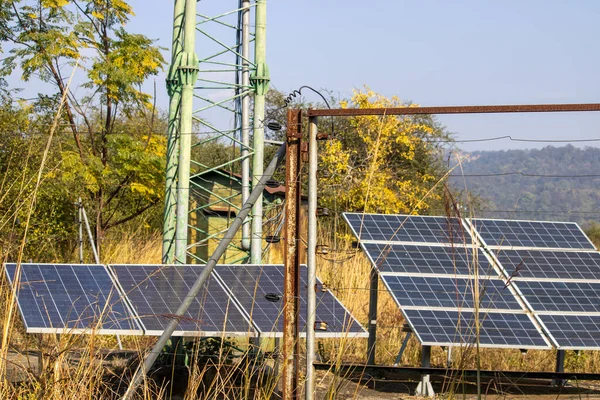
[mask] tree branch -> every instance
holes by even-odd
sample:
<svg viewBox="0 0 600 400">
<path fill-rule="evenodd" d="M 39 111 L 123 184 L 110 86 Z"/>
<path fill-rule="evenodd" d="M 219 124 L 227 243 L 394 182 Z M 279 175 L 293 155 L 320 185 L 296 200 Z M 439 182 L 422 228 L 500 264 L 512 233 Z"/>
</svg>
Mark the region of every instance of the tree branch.
<svg viewBox="0 0 600 400">
<path fill-rule="evenodd" d="M 122 224 L 127 222 L 137 217 L 149 209 L 157 204 L 158 204 L 158 200 L 154 200 L 156 201 L 152 202 L 145 206 L 137 210 L 133 213 L 132 214 L 117 221 L 111 224 L 106 224 L 106 226 L 102 229 L 106 230 Z"/>
</svg>

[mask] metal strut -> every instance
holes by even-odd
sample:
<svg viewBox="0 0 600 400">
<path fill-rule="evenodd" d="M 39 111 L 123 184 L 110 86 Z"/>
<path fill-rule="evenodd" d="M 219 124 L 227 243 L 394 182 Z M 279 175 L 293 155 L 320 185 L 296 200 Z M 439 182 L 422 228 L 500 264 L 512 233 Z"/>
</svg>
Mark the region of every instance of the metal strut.
<svg viewBox="0 0 600 400">
<path fill-rule="evenodd" d="M 134 394 L 144 377 L 153 365 L 157 358 L 179 324 L 179 319 L 183 316 L 198 294 L 211 274 L 218 261 L 225 252 L 230 242 L 240 228 L 251 209 L 253 205 L 261 195 L 267 182 L 271 177 L 285 156 L 287 146 L 280 146 L 280 148 L 271 162 L 264 172 L 264 174 L 252 191 L 247 202 L 243 204 L 240 211 L 225 234 L 225 238 L 221 241 L 214 252 L 209 259 L 206 265 L 186 295 L 182 303 L 173 315 L 171 320 L 158 340 L 144 361 L 136 371 L 122 400 L 130 400 Z"/>
<path fill-rule="evenodd" d="M 189 259 L 202 263 L 206 262 L 212 246 L 219 242 L 250 193 L 251 182 L 256 185 L 263 171 L 264 123 L 264 97 L 268 89 L 269 79 L 265 53 L 266 25 L 266 0 L 238 0 L 236 9 L 228 9 L 209 15 L 201 10 L 205 8 L 220 9 L 229 2 L 213 1 L 211 5 L 185 0 L 175 0 L 172 61 L 167 80 L 167 87 L 170 98 L 163 239 L 163 263 L 184 262 Z M 232 241 L 230 245 L 231 252 L 226 253 L 226 262 L 234 263 L 247 260 L 253 237 L 255 249 L 262 247 L 262 199 L 244 224 L 240 240 Z M 215 210 L 224 214 L 225 223 L 209 221 Z M 216 147 L 227 152 L 227 160 L 213 156 Z M 256 249 L 254 261 L 260 261 L 261 251 Z M 223 179 L 229 187 L 224 193 Z M 254 113 L 250 108 L 254 98 Z M 196 57 L 195 46 L 200 50 Z"/>
</svg>

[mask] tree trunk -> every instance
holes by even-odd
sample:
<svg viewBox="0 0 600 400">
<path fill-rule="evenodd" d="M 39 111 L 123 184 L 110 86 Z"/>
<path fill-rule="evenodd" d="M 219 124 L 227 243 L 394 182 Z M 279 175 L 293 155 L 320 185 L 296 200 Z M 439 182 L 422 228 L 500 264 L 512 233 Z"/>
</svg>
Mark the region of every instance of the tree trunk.
<svg viewBox="0 0 600 400">
<path fill-rule="evenodd" d="M 83 162 L 84 159 L 84 155 L 82 146 L 77 128 L 72 110 L 68 100 L 64 106 L 64 108 L 66 111 L 70 127 L 72 131 L 75 142 L 77 146 L 80 157 Z M 50 68 L 54 78 L 58 86 L 61 97 L 62 97 L 67 89 L 64 83 L 55 67 L 52 62 L 48 62 Z"/>
<path fill-rule="evenodd" d="M 103 215 L 103 191 L 101 187 L 97 196 L 96 226 L 95 227 L 95 237 L 96 247 L 98 255 L 99 260 L 101 261 L 101 254 L 102 240 L 104 235 L 103 222 L 102 213 Z"/>
</svg>

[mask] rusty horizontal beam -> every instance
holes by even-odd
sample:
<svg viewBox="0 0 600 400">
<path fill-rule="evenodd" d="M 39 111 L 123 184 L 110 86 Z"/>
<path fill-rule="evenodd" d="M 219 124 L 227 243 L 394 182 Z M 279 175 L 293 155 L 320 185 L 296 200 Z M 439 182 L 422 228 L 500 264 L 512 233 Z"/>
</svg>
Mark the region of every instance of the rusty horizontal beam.
<svg viewBox="0 0 600 400">
<path fill-rule="evenodd" d="M 577 112 L 600 111 L 600 103 L 589 103 L 587 104 L 540 104 L 518 105 L 497 105 L 475 106 L 450 106 L 428 107 L 415 107 L 381 108 L 357 109 L 353 108 L 347 109 L 308 109 L 308 116 L 337 116 L 348 117 L 353 116 L 386 115 L 419 115 L 442 114 L 476 114 L 499 113 L 532 113 L 555 112 Z"/>
<path fill-rule="evenodd" d="M 420 374 L 446 377 L 459 376 L 466 378 L 474 378 L 479 374 L 477 370 L 462 369 L 456 370 L 444 368 L 424 367 L 413 367 L 373 365 L 314 363 L 315 369 L 319 370 L 334 371 L 342 376 L 350 376 L 347 374 L 353 374 L 366 375 L 374 377 L 384 377 L 390 379 L 400 379 L 403 375 Z M 494 378 L 501 377 L 509 379 L 549 379 L 572 380 L 600 380 L 600 374 L 596 373 L 568 372 L 550 372 L 528 371 L 508 371 L 480 370 L 479 373 L 482 378 Z"/>
</svg>

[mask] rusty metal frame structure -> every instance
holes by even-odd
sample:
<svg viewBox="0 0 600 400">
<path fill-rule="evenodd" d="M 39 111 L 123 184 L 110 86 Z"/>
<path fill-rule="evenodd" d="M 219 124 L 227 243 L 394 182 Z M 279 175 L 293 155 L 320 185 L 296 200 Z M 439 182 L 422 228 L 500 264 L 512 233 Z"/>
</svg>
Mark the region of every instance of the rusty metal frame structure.
<svg viewBox="0 0 600 400">
<path fill-rule="evenodd" d="M 284 289 L 282 361 L 282 399 L 298 399 L 299 346 L 300 342 L 299 327 L 299 296 L 301 240 L 300 221 L 301 211 L 302 131 L 302 110 L 287 110 L 287 130 L 286 173 L 285 177 L 286 193 L 285 212 Z"/>
<path fill-rule="evenodd" d="M 413 115 L 483 114 L 514 113 L 586 112 L 600 111 L 600 103 L 580 103 L 576 104 L 535 104 L 513 105 L 456 106 L 379 108 L 363 109 L 310 109 L 304 114 L 308 116 L 310 126 L 316 126 L 317 118 L 322 117 L 390 116 Z M 283 378 L 284 382 L 283 399 L 295 399 L 297 395 L 297 367 L 291 364 L 285 369 L 285 357 L 296 354 L 299 338 L 297 322 L 297 309 L 292 304 L 286 312 L 288 318 L 283 331 L 289 333 L 283 344 L 284 363 Z M 377 318 L 377 291 L 378 283 L 376 271 L 371 271 L 369 315 L 369 336 L 367 348 L 367 364 L 374 365 L 375 361 Z M 288 240 L 286 251 L 286 272 L 289 272 L 286 279 L 285 288 L 288 298 L 295 298 L 298 294 L 295 277 L 291 272 L 294 271 L 293 264 L 297 264 L 298 247 Z M 302 136 L 299 130 L 302 115 L 300 110 L 288 110 L 288 142 L 294 137 Z M 314 399 L 314 382 L 311 382 L 315 365 L 313 358 L 307 354 L 306 400 Z M 311 233 L 309 231 L 309 244 L 307 249 L 309 282 L 313 277 L 316 265 L 309 265 L 315 260 L 316 248 L 315 242 L 310 240 Z M 297 216 L 300 206 L 299 202 L 288 202 L 286 209 L 287 216 Z M 309 180 L 316 182 L 316 156 L 309 159 Z M 307 350 L 315 345 L 308 342 L 315 339 L 308 331 L 315 328 L 307 325 Z M 316 216 L 309 212 L 307 225 L 316 227 Z M 316 130 L 310 133 L 309 142 L 313 137 L 323 139 Z M 286 184 L 294 186 L 293 177 L 288 175 Z M 316 202 L 316 192 L 309 199 L 309 210 L 312 202 Z M 557 372 L 562 372 L 562 362 L 557 359 Z M 307 307 L 307 318 L 314 314 L 315 310 Z M 422 367 L 429 367 L 429 360 L 424 358 Z M 423 376 L 423 382 L 429 383 L 429 374 Z M 287 226 L 286 234 L 292 234 L 292 226 Z M 310 150 L 316 153 L 318 147 L 314 144 Z M 293 224 L 300 222 L 295 217 Z M 299 238 L 294 236 L 293 242 Z M 298 233 L 297 226 L 294 232 Z M 293 289 L 292 293 L 286 291 Z"/>
<path fill-rule="evenodd" d="M 578 104 L 554 104 L 498 105 L 476 106 L 450 106 L 428 107 L 411 107 L 356 109 L 309 109 L 307 113 L 308 117 L 323 117 L 327 116 L 332 117 L 338 116 L 343 117 L 379 115 L 380 116 L 404 115 L 463 114 L 483 114 L 506 113 L 535 113 L 558 112 L 577 112 L 600 111 L 600 103 L 580 103 Z"/>
</svg>

